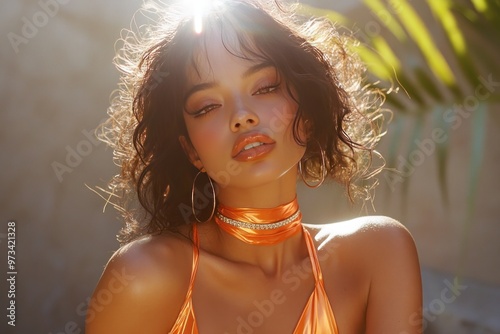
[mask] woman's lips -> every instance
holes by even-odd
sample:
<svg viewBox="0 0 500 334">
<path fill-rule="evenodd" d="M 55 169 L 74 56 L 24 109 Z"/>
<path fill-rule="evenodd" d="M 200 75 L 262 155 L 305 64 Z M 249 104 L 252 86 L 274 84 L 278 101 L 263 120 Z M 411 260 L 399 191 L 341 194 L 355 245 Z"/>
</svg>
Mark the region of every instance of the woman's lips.
<svg viewBox="0 0 500 334">
<path fill-rule="evenodd" d="M 243 162 L 254 160 L 259 158 L 267 154 L 273 150 L 276 142 L 266 135 L 262 134 L 255 133 L 253 134 L 247 134 L 239 137 L 235 143 L 232 152 L 232 158 L 238 161 Z"/>
</svg>

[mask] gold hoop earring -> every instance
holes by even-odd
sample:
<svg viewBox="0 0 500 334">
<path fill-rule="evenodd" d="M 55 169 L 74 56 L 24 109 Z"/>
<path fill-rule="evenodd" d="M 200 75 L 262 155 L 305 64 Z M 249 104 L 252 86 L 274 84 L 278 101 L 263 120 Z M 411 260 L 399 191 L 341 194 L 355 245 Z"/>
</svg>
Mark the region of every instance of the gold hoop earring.
<svg viewBox="0 0 500 334">
<path fill-rule="evenodd" d="M 191 202 L 192 213 L 197 222 L 202 223 L 204 223 L 212 219 L 213 215 L 214 215 L 215 211 L 216 204 L 215 191 L 211 178 L 207 175 L 210 184 L 212 189 L 213 199 L 213 206 L 212 211 L 210 216 L 207 220 L 203 221 L 199 220 L 197 216 L 196 215 L 194 206 L 195 190 L 195 184 L 198 177 L 202 172 L 202 170 L 200 170 L 196 175 L 193 181 L 191 199 L 192 204 Z"/>
<path fill-rule="evenodd" d="M 300 160 L 298 165 L 299 171 L 299 173 L 305 185 L 309 187 L 310 188 L 317 188 L 321 186 L 324 182 L 328 173 L 327 171 L 326 164 L 326 158 L 325 153 L 318 141 L 317 143 L 320 149 L 322 165 L 321 163 L 321 177 L 320 181 L 316 184 L 311 185 L 307 182 L 305 177 L 304 177 L 302 165 L 302 159 Z M 307 158 L 306 161 L 308 160 Z"/>
</svg>

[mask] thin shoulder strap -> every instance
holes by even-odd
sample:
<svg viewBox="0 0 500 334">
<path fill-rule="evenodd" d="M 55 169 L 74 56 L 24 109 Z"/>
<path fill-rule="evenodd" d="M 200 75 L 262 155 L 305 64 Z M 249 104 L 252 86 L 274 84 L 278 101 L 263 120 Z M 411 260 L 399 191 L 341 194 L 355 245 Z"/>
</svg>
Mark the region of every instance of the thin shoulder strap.
<svg viewBox="0 0 500 334">
<path fill-rule="evenodd" d="M 198 266 L 199 258 L 199 241 L 198 237 L 197 224 L 193 222 L 193 244 L 194 242 L 193 249 L 193 259 L 191 275 L 189 285 L 188 291 L 188 295 L 190 296 L 192 291 L 195 278 Z"/>
<path fill-rule="evenodd" d="M 305 227 L 303 227 L 303 231 L 305 238 L 308 251 L 311 262 L 312 269 L 315 279 L 316 282 L 323 281 L 323 278 L 317 255 L 317 253 L 313 242 L 312 237 Z"/>
<path fill-rule="evenodd" d="M 169 334 L 174 334 L 187 333 L 187 329 L 191 328 L 194 330 L 189 333 L 197 333 L 196 328 L 196 321 L 194 317 L 194 311 L 192 305 L 192 294 L 194 281 L 198 265 L 199 251 L 199 246 L 197 228 L 196 224 L 193 224 L 193 260 L 190 280 L 185 299 L 178 316 Z"/>
</svg>

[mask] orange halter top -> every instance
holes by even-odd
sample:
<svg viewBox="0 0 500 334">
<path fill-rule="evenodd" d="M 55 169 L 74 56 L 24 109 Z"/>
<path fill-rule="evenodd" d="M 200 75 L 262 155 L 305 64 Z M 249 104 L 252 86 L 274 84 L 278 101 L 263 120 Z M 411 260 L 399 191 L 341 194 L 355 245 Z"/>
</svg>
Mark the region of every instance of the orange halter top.
<svg viewBox="0 0 500 334">
<path fill-rule="evenodd" d="M 324 287 L 323 278 L 317 255 L 312 238 L 308 231 L 301 225 L 312 266 L 315 282 L 315 286 L 299 319 L 295 327 L 293 334 L 322 334 L 327 333 L 334 334 L 338 334 L 337 324 L 328 298 Z M 199 252 L 199 244 L 196 224 L 193 224 L 193 239 L 194 243 L 193 252 L 193 265 L 188 289 L 184 303 L 174 325 L 169 333 L 172 334 L 199 334 L 193 307 L 192 295 L 194 282 L 198 266 Z"/>
</svg>

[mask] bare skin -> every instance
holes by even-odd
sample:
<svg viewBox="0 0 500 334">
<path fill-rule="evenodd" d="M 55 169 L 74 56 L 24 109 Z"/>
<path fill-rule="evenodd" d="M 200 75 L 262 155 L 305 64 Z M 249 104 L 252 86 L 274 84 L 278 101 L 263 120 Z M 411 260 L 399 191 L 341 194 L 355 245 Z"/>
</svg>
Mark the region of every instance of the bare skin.
<svg viewBox="0 0 500 334">
<path fill-rule="evenodd" d="M 207 59 L 197 59 L 200 75 L 189 74 L 192 87 L 199 87 L 187 100 L 184 118 L 190 138 L 178 138 L 194 166 L 206 170 L 218 189 L 218 202 L 234 207 L 270 208 L 292 201 L 296 195 L 297 164 L 306 150 L 292 139 L 290 127 L 297 106 L 287 94 L 274 68 L 250 62 L 230 55 L 216 37 L 207 44 Z M 407 230 L 399 223 L 387 217 L 362 217 L 354 220 L 324 225 L 304 225 L 313 237 L 323 275 L 326 291 L 333 309 L 340 333 L 363 333 L 372 334 L 403 333 L 408 334 L 421 333 L 421 324 L 418 320 L 422 297 L 418 259 L 413 240 Z M 259 325 L 252 326 L 253 333 L 292 333 L 314 286 L 314 280 L 303 235 L 296 235 L 277 245 L 269 246 L 248 245 L 220 230 L 214 221 L 199 224 L 200 255 L 198 270 L 194 284 L 193 303 L 197 324 L 201 333 L 237 333 L 242 321 Z M 185 299 L 191 274 L 193 246 L 185 236 L 189 235 L 189 225 L 180 234 L 166 233 L 137 240 L 118 250 L 109 261 L 94 293 L 89 309 L 86 332 L 90 334 L 119 333 L 167 334 L 174 324 Z M 276 144 L 264 154 L 241 161 L 231 167 L 236 173 L 228 180 L 222 180 L 219 174 L 235 161 L 234 150 L 243 136 L 250 133 L 265 134 Z M 116 287 L 116 273 L 124 271 L 128 279 Z M 261 321 L 254 322 L 250 318 L 260 312 Z M 281 124 L 277 124 L 274 111 L 278 111 Z"/>
<path fill-rule="evenodd" d="M 386 217 L 365 217 L 350 221 L 324 225 L 306 225 L 314 240 L 324 277 L 326 291 L 333 309 L 340 333 L 420 333 L 420 323 L 416 320 L 421 304 L 420 275 L 417 255 L 412 238 L 402 225 Z M 260 312 L 266 319 L 259 328 L 252 328 L 255 333 L 292 333 L 314 284 L 307 252 L 302 236 L 294 237 L 277 246 L 259 247 L 258 252 L 248 252 L 251 247 L 235 239 L 229 257 L 224 240 L 232 237 L 222 234 L 212 222 L 200 226 L 200 261 L 194 286 L 193 301 L 198 327 L 201 333 L 237 333 L 239 316 L 247 322 L 251 313 L 260 310 L 255 306 L 272 303 L 274 308 L 270 315 Z M 110 333 L 167 333 L 173 325 L 184 302 L 192 267 L 192 245 L 180 235 L 166 234 L 140 239 L 121 249 L 111 258 L 95 291 L 89 314 L 94 315 L 87 323 L 87 334 Z M 123 272 L 132 278 L 106 305 L 98 298 L 100 290 L 109 290 L 116 272 Z M 273 291 L 282 292 L 273 296 Z"/>
</svg>

